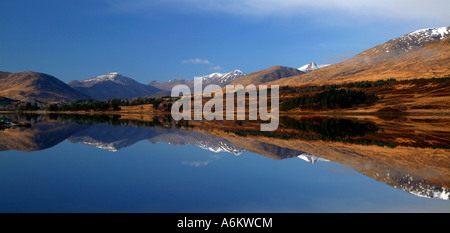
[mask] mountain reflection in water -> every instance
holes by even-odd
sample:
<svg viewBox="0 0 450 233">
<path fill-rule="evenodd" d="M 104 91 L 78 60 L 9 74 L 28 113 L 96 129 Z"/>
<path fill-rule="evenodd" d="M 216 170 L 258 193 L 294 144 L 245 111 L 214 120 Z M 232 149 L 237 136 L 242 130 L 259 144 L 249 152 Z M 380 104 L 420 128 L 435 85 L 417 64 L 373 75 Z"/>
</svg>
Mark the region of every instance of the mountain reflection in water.
<svg viewBox="0 0 450 233">
<path fill-rule="evenodd" d="M 408 119 L 393 118 L 388 120 L 379 118 L 349 119 L 311 116 L 307 117 L 282 117 L 280 128 L 274 132 L 261 132 L 251 126 L 252 122 L 216 123 L 217 127 L 208 126 L 201 122 L 175 122 L 169 117 L 157 116 L 150 120 L 142 120 L 140 116 L 76 115 L 28 115 L 3 115 L 2 118 L 32 123 L 30 128 L 7 129 L 0 131 L 0 150 L 36 151 L 50 148 L 66 140 L 73 143 L 80 143 L 111 151 L 117 151 L 144 140 L 153 144 L 162 143 L 173 145 L 192 145 L 214 152 L 225 152 L 238 156 L 247 151 L 277 160 L 292 158 L 299 158 L 313 164 L 322 161 L 333 161 L 352 168 L 367 176 L 415 195 L 430 198 L 449 199 L 450 175 L 450 158 L 447 119 L 434 118 L 426 121 L 414 118 Z"/>
</svg>

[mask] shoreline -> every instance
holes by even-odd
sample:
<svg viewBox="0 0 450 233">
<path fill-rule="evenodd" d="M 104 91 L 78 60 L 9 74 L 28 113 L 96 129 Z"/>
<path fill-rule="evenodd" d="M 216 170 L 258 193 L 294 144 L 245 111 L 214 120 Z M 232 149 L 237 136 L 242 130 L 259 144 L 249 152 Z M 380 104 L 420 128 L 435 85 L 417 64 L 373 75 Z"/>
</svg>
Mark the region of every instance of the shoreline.
<svg viewBox="0 0 450 233">
<path fill-rule="evenodd" d="M 294 115 L 298 116 L 305 115 L 313 115 L 342 116 L 450 116 L 450 112 L 410 112 L 372 112 L 350 111 L 315 111 L 317 112 L 310 111 L 306 111 L 302 112 L 298 111 L 294 111 L 290 112 L 279 112 L 279 116 L 285 116 Z M 105 115 L 126 115 L 130 114 L 145 115 L 170 115 L 170 112 L 160 111 L 100 111 L 48 111 L 44 110 L 30 111 L 6 111 L 2 110 L 0 114 L 64 114 Z"/>
</svg>

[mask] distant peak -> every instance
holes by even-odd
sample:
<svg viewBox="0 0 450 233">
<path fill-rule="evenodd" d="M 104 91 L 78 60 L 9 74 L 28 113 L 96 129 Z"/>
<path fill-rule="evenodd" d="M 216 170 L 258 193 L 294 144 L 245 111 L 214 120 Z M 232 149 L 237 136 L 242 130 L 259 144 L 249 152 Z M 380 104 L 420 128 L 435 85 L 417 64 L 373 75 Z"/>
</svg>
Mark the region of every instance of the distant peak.
<svg viewBox="0 0 450 233">
<path fill-rule="evenodd" d="M 97 76 L 97 77 L 108 78 L 112 78 L 120 76 L 123 76 L 117 72 L 112 72 L 110 73 L 109 73 L 102 75 Z"/>
<path fill-rule="evenodd" d="M 124 76 L 117 72 L 112 72 L 110 73 L 109 73 L 102 75 L 97 76 L 90 79 L 88 80 L 114 80 L 115 78 L 124 77 Z"/>
<path fill-rule="evenodd" d="M 200 77 L 196 77 L 196 78 L 211 79 L 220 79 L 231 76 L 243 76 L 247 74 L 242 71 L 237 69 L 227 73 L 217 73 L 219 72 L 212 73 L 208 75 L 205 75 Z"/>
<path fill-rule="evenodd" d="M 240 73 L 244 74 L 246 73 L 238 69 L 235 70 L 230 73 Z"/>
<path fill-rule="evenodd" d="M 305 65 L 298 68 L 298 70 L 305 72 L 309 72 L 314 70 L 330 65 L 328 64 L 318 64 L 314 62 L 310 62 L 312 63 L 309 63 Z"/>
<path fill-rule="evenodd" d="M 113 72 L 109 73 L 93 77 L 88 79 L 82 80 L 77 80 L 70 83 L 73 85 L 78 86 L 82 86 L 86 85 L 90 86 L 94 85 L 98 83 L 107 82 L 111 82 L 120 83 L 122 84 L 130 82 L 131 79 L 122 75 L 117 72 Z"/>
<path fill-rule="evenodd" d="M 416 36 L 416 35 L 420 36 L 439 37 L 439 39 L 442 39 L 446 37 L 450 34 L 450 27 L 440 27 L 436 28 L 430 28 L 420 29 L 415 31 L 408 34 L 406 35 L 411 35 Z"/>
<path fill-rule="evenodd" d="M 368 50 L 374 53 L 381 54 L 385 54 L 390 56 L 394 56 L 400 52 L 408 52 L 415 49 L 419 48 L 423 46 L 446 38 L 450 36 L 450 27 L 439 27 L 435 28 L 430 28 L 420 29 L 409 33 L 405 35 L 391 40 L 385 43 Z M 364 51 L 362 54 L 366 54 Z"/>
<path fill-rule="evenodd" d="M 222 73 L 214 72 L 216 73 L 212 73 L 207 75 L 196 77 L 193 78 L 202 78 L 203 80 L 208 79 L 218 78 L 224 75 Z"/>
</svg>

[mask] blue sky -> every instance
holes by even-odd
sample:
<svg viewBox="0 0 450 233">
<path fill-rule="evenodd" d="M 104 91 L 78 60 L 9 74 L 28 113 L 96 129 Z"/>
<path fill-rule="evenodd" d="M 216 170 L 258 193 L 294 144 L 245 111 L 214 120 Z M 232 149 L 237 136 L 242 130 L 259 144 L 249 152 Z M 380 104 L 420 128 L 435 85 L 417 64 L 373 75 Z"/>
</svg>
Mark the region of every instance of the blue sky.
<svg viewBox="0 0 450 233">
<path fill-rule="evenodd" d="M 336 1 L 326 0 L 313 1 L 299 0 L 218 0 L 214 1 L 202 0 L 126 0 L 66 0 L 1 0 L 0 5 L 0 70 L 11 72 L 34 71 L 47 73 L 67 82 L 78 79 L 84 79 L 111 72 L 118 72 L 144 83 L 154 80 L 162 81 L 178 78 L 188 79 L 214 72 L 227 72 L 237 69 L 250 73 L 276 65 L 299 67 L 312 61 L 319 63 L 336 63 L 381 43 L 421 28 L 450 26 L 450 17 L 447 12 L 450 7 L 450 1 L 432 0 L 427 1 L 405 0 L 394 1 L 380 0 L 359 1 L 355 0 Z"/>
</svg>

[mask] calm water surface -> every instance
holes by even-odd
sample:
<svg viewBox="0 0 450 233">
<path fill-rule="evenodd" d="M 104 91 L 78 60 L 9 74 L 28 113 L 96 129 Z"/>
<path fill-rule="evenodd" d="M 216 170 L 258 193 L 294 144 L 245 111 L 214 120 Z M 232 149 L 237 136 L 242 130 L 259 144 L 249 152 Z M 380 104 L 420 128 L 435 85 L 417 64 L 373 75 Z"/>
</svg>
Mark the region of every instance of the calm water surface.
<svg viewBox="0 0 450 233">
<path fill-rule="evenodd" d="M 413 181 L 404 181 L 402 188 L 361 173 L 345 165 L 315 156 L 308 152 L 258 143 L 277 158 L 250 152 L 251 149 L 238 146 L 225 138 L 202 132 L 157 126 L 122 126 L 100 123 L 80 124 L 72 121 L 40 119 L 32 122 L 31 128 L 4 129 L 0 134 L 0 212 L 450 212 L 450 203 L 445 197 L 448 190 L 436 185 L 439 181 L 431 184 L 425 183 L 414 186 Z M 441 196 L 431 198 L 418 195 L 417 186 L 428 186 Z"/>
</svg>

